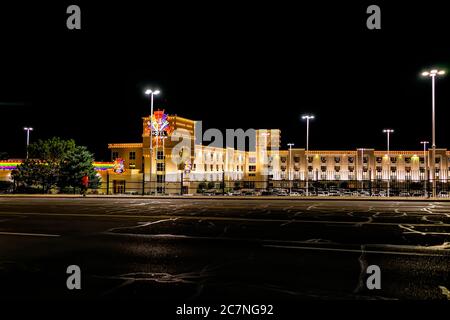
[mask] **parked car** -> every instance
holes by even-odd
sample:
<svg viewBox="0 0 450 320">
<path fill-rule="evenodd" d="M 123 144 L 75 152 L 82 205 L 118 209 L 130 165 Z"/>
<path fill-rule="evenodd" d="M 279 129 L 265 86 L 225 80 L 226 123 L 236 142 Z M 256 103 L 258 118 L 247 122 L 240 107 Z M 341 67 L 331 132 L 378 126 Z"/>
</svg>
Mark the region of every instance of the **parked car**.
<svg viewBox="0 0 450 320">
<path fill-rule="evenodd" d="M 375 191 L 377 192 L 373 192 L 372 195 L 374 197 L 386 197 L 387 195 L 386 191 Z"/>
<path fill-rule="evenodd" d="M 301 196 L 302 194 L 298 192 L 293 191 L 289 193 L 289 196 Z"/>
<path fill-rule="evenodd" d="M 370 193 L 367 191 L 360 191 L 359 194 L 361 196 L 370 197 Z"/>
<path fill-rule="evenodd" d="M 341 193 L 337 190 L 333 189 L 328 192 L 328 196 L 341 196 Z"/>
<path fill-rule="evenodd" d="M 287 196 L 289 195 L 287 191 L 285 190 L 278 190 L 274 192 L 274 195 L 281 196 Z"/>
<path fill-rule="evenodd" d="M 449 193 L 446 191 L 441 191 L 438 193 L 438 197 L 443 197 L 447 198 L 449 197 Z"/>
<path fill-rule="evenodd" d="M 248 196 L 260 196 L 262 193 L 260 191 L 256 191 L 254 190 L 252 191 L 247 191 L 243 192 L 243 195 Z"/>
<path fill-rule="evenodd" d="M 329 195 L 328 191 L 318 191 L 317 194 L 317 196 L 328 196 Z"/>
<path fill-rule="evenodd" d="M 411 196 L 409 192 L 403 191 L 399 193 L 399 196 L 402 197 L 410 197 Z"/>
</svg>

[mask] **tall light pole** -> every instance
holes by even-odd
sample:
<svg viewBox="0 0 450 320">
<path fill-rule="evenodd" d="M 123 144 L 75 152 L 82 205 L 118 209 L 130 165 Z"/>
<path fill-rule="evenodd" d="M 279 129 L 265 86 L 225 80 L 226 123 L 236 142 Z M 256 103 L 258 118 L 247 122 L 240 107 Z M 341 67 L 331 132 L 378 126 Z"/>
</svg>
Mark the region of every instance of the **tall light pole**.
<svg viewBox="0 0 450 320">
<path fill-rule="evenodd" d="M 22 128 L 26 131 L 27 131 L 26 149 L 26 159 L 28 159 L 29 155 L 28 149 L 29 147 L 30 135 L 30 131 L 33 131 L 33 128 L 31 127 L 26 127 Z"/>
<path fill-rule="evenodd" d="M 306 182 L 306 196 L 310 195 L 309 194 L 309 179 L 308 174 L 309 176 L 308 165 L 308 161 L 309 141 L 309 121 L 315 118 L 313 115 L 303 115 L 301 119 L 306 120 L 306 150 L 305 155 L 306 153 L 306 161 L 305 170 L 306 174 L 305 178 Z"/>
<path fill-rule="evenodd" d="M 265 137 L 264 142 L 265 143 L 264 148 L 264 165 L 267 164 L 267 191 L 269 190 L 269 171 L 270 164 L 268 150 L 268 138 L 270 135 L 270 133 L 268 132 L 262 132 L 261 135 Z M 267 163 L 266 162 L 267 159 Z"/>
<path fill-rule="evenodd" d="M 289 169 L 288 173 L 289 177 L 289 188 L 290 194 L 292 191 L 292 146 L 294 146 L 294 143 L 289 143 L 287 144 L 289 147 Z"/>
<path fill-rule="evenodd" d="M 429 145 L 429 141 L 422 141 L 419 143 L 423 144 L 424 165 L 425 169 L 424 174 L 424 196 L 427 196 L 427 186 L 428 174 L 428 170 L 427 165 L 428 167 L 426 152 L 426 147 L 428 143 Z"/>
<path fill-rule="evenodd" d="M 432 173 L 432 196 L 436 198 L 436 185 L 435 154 L 436 149 L 435 136 L 435 80 L 436 76 L 441 76 L 445 74 L 445 70 L 432 69 L 432 70 L 423 72 L 421 76 L 427 77 L 431 77 L 432 81 L 432 152 L 430 164 L 433 167 L 429 169 Z"/>
<path fill-rule="evenodd" d="M 364 188 L 364 148 L 359 149 L 361 150 L 361 189 L 363 192 Z"/>
<path fill-rule="evenodd" d="M 387 148 L 388 166 L 388 171 L 387 190 L 387 197 L 391 196 L 390 195 L 390 184 L 391 174 L 391 170 L 390 165 L 391 167 L 390 152 L 390 134 L 394 132 L 394 130 L 392 129 L 384 129 L 383 132 L 387 134 Z"/>
<path fill-rule="evenodd" d="M 149 166 L 150 172 L 149 176 L 150 190 L 151 193 L 152 170 L 153 152 L 153 144 L 152 142 L 153 138 L 152 129 L 151 118 L 153 115 L 153 105 L 154 95 L 159 95 L 160 91 L 159 90 L 155 90 L 147 89 L 145 92 L 145 94 L 150 96 L 151 105 L 150 122 L 150 168 Z M 145 181 L 143 181 L 144 185 Z M 145 178 L 145 173 L 144 176 Z"/>
</svg>

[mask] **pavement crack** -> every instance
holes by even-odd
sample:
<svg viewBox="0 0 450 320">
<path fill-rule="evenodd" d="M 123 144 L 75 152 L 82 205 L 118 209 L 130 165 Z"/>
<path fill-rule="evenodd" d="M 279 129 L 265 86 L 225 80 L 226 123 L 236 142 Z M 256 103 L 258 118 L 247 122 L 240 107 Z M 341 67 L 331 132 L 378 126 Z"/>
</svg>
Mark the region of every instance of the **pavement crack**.
<svg viewBox="0 0 450 320">
<path fill-rule="evenodd" d="M 360 292 L 365 287 L 364 285 L 364 281 L 368 264 L 365 258 L 365 245 L 361 245 L 361 254 L 358 259 L 360 267 L 360 272 L 357 286 L 356 287 L 353 291 L 355 294 Z"/>
<path fill-rule="evenodd" d="M 175 221 L 179 219 L 178 217 L 174 218 L 171 218 L 148 222 L 138 222 L 138 225 L 133 226 L 121 227 L 117 227 L 109 229 L 106 232 L 112 233 L 118 230 L 124 230 L 135 229 L 152 225 L 164 222 L 173 221 Z"/>
<path fill-rule="evenodd" d="M 441 289 L 442 294 L 446 296 L 447 300 L 450 300 L 450 292 L 447 288 L 443 286 L 439 286 L 440 291 Z"/>
</svg>

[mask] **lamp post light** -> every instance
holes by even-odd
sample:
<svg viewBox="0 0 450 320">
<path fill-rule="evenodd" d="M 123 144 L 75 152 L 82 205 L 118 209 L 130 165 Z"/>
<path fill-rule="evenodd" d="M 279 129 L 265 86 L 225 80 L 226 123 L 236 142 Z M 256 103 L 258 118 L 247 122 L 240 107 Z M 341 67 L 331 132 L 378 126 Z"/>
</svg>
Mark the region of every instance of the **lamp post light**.
<svg viewBox="0 0 450 320">
<path fill-rule="evenodd" d="M 364 150 L 365 150 L 364 148 L 360 148 L 361 152 L 361 190 L 364 191 Z"/>
<path fill-rule="evenodd" d="M 436 185 L 435 154 L 436 150 L 435 133 L 435 80 L 436 76 L 442 76 L 446 74 L 444 70 L 433 69 L 431 70 L 422 72 L 422 76 L 426 77 L 430 77 L 432 80 L 432 154 L 431 156 L 432 160 L 429 165 L 433 167 L 429 169 L 432 173 L 432 196 L 436 198 Z"/>
<path fill-rule="evenodd" d="M 306 183 L 306 196 L 309 196 L 309 179 L 308 175 L 309 175 L 308 165 L 308 161 L 309 141 L 309 121 L 315 118 L 313 115 L 303 115 L 301 119 L 306 120 L 306 153 L 305 151 L 306 159 L 305 171 L 306 173 L 305 177 Z"/>
<path fill-rule="evenodd" d="M 23 130 L 27 131 L 26 149 L 26 159 L 28 159 L 29 155 L 28 149 L 29 147 L 30 135 L 30 131 L 33 131 L 33 128 L 31 127 L 24 127 Z"/>
<path fill-rule="evenodd" d="M 424 165 L 424 196 L 428 196 L 427 191 L 427 180 L 429 179 L 428 174 L 428 165 L 426 151 L 427 144 L 429 144 L 429 141 L 422 141 L 419 143 L 423 144 Z"/>
<path fill-rule="evenodd" d="M 151 117 L 153 116 L 153 106 L 154 96 L 160 94 L 160 90 L 156 90 L 146 89 L 145 94 L 150 96 L 151 107 L 150 120 L 150 168 L 149 166 L 150 172 L 149 176 L 150 190 L 150 194 L 151 192 L 152 171 L 153 153 L 153 142 L 152 144 L 153 137 L 153 133 L 151 121 Z M 143 181 L 144 185 L 145 181 Z M 145 178 L 145 173 L 144 176 Z"/>
<path fill-rule="evenodd" d="M 264 166 L 268 165 L 267 166 L 267 184 L 266 188 L 267 192 L 269 190 L 270 182 L 269 183 L 270 164 L 268 150 L 268 142 L 270 134 L 269 132 L 262 132 L 261 135 L 262 136 L 264 137 L 264 152 L 263 156 Z"/>
<path fill-rule="evenodd" d="M 290 194 L 292 191 L 292 146 L 294 146 L 294 143 L 289 143 L 287 144 L 289 147 L 289 169 L 288 173 L 289 179 L 289 188 Z"/>
<path fill-rule="evenodd" d="M 390 184 L 391 174 L 391 170 L 390 165 L 391 167 L 390 153 L 389 155 L 390 149 L 390 134 L 394 132 L 394 130 L 392 129 L 384 129 L 383 132 L 387 134 L 387 148 L 388 166 L 388 171 L 387 190 L 387 197 L 391 196 L 390 195 Z"/>
</svg>

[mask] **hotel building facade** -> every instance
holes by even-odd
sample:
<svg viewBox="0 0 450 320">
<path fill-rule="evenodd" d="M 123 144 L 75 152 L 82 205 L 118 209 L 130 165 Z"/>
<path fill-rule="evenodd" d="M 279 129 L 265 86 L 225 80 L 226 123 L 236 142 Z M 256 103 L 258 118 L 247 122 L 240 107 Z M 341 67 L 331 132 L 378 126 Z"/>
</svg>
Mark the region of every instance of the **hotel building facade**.
<svg viewBox="0 0 450 320">
<path fill-rule="evenodd" d="M 233 147 L 221 147 L 196 143 L 196 137 L 202 136 L 202 132 L 196 132 L 199 127 L 195 121 L 174 115 L 167 115 L 167 121 L 171 130 L 164 136 L 154 135 L 151 153 L 150 142 L 149 117 L 142 118 L 142 141 L 137 143 L 112 143 L 108 145 L 112 161 L 121 160 L 124 172 L 115 173 L 113 169 L 102 172 L 103 181 L 108 183 L 108 190 L 114 193 L 119 193 L 129 191 L 137 193 L 150 193 L 152 189 L 160 193 L 197 193 L 202 182 L 215 189 L 232 189 L 236 187 L 254 189 L 266 189 L 278 187 L 304 188 L 306 181 L 323 181 L 346 182 L 357 187 L 359 182 L 417 182 L 430 181 L 434 174 L 436 179 L 446 183 L 449 177 L 450 152 L 445 149 L 437 149 L 434 164 L 430 164 L 431 151 L 400 151 L 396 150 L 386 151 L 367 148 L 352 150 L 307 150 L 303 148 L 281 149 L 281 131 L 277 129 L 263 129 L 248 131 L 245 138 L 250 141 L 248 150 L 239 150 Z"/>
<path fill-rule="evenodd" d="M 217 145 L 206 145 L 198 138 L 204 137 L 198 122 L 175 115 L 168 115 L 161 111 L 156 111 L 153 117 L 142 117 L 142 132 L 141 141 L 133 143 L 112 143 L 108 145 L 111 156 L 111 162 L 95 162 L 94 166 L 101 177 L 102 184 L 98 192 L 106 194 L 131 193 L 140 194 L 152 194 L 156 192 L 162 194 L 194 194 L 206 189 L 214 189 L 218 192 L 238 188 L 259 189 L 282 188 L 304 188 L 307 181 L 312 183 L 320 181 L 340 184 L 344 183 L 350 188 L 357 188 L 369 184 L 379 184 L 381 188 L 386 181 L 397 183 L 430 182 L 434 176 L 437 181 L 447 184 L 449 178 L 450 152 L 445 149 L 436 149 L 436 157 L 434 162 L 430 160 L 431 151 L 386 151 L 367 148 L 351 150 L 307 150 L 303 148 L 281 149 L 281 131 L 277 129 L 248 130 L 244 138 L 241 134 L 238 139 L 248 139 L 247 148 L 238 149 L 234 147 Z M 11 180 L 11 172 L 20 164 L 20 160 L 0 160 L 0 180 Z M 153 137 L 150 143 L 151 132 Z"/>
</svg>

